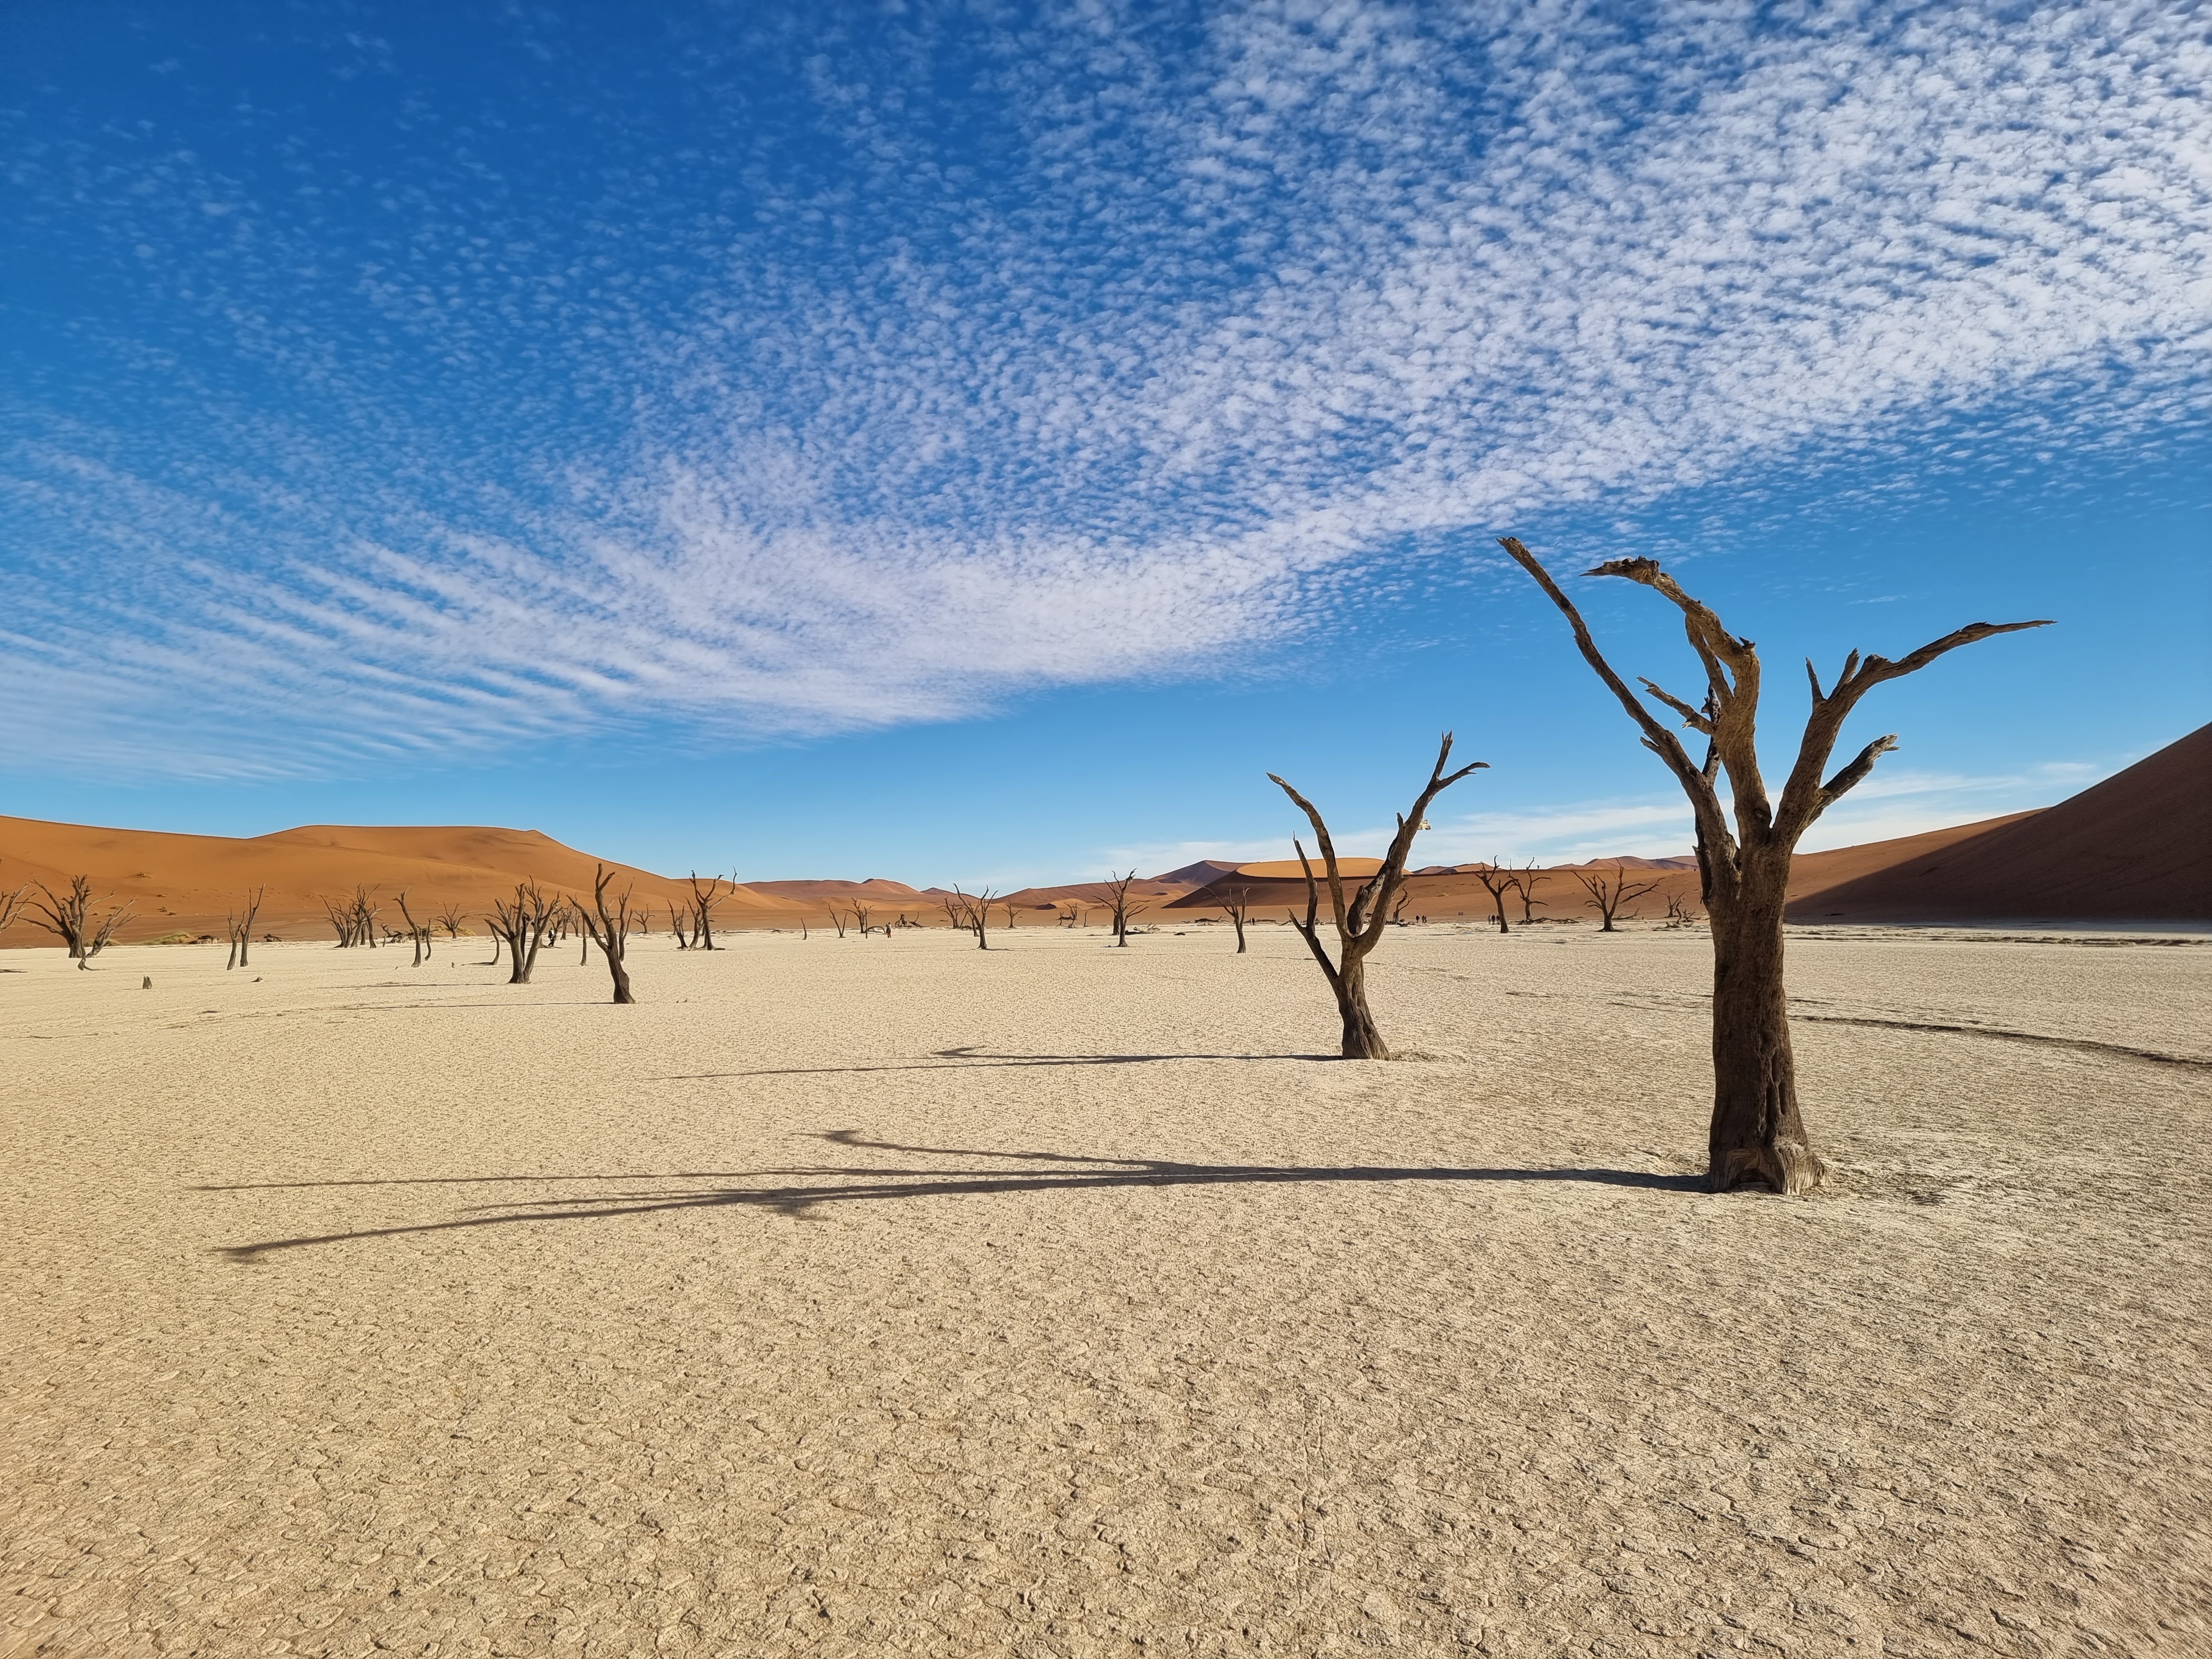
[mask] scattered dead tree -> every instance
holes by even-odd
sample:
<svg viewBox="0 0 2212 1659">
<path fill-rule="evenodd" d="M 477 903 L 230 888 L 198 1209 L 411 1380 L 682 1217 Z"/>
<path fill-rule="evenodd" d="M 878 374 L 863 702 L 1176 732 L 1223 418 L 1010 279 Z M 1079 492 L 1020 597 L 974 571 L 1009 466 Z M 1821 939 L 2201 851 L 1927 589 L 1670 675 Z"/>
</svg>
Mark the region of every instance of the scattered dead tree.
<svg viewBox="0 0 2212 1659">
<path fill-rule="evenodd" d="M 1686 905 L 1680 893 L 1669 893 L 1666 898 L 1665 921 L 1662 924 L 1664 930 L 1677 931 L 1694 927 L 1698 919 L 1698 915 Z"/>
<path fill-rule="evenodd" d="M 678 909 L 674 901 L 671 900 L 667 905 L 672 934 L 678 950 L 690 949 L 690 938 L 684 916 Z"/>
<path fill-rule="evenodd" d="M 227 917 L 228 933 L 230 948 L 225 970 L 248 966 L 252 927 L 265 895 L 265 885 L 246 895 L 243 911 L 229 913 Z"/>
<path fill-rule="evenodd" d="M 337 900 L 319 896 L 337 935 L 337 948 L 374 947 L 377 942 L 378 921 L 382 907 L 374 901 L 373 887 L 357 885 L 354 895 L 349 899 Z"/>
<path fill-rule="evenodd" d="M 543 892 L 534 879 L 517 884 L 512 901 L 495 899 L 493 915 L 484 919 L 493 933 L 507 945 L 511 967 L 509 984 L 528 984 L 538 953 L 550 933 L 558 901 Z"/>
<path fill-rule="evenodd" d="M 1491 863 L 1476 866 L 1474 873 L 1492 898 L 1495 912 L 1495 922 L 1502 934 L 1510 933 L 1504 904 L 1507 896 L 1515 891 L 1515 872 L 1508 866 L 1501 866 L 1494 860 Z"/>
<path fill-rule="evenodd" d="M 1759 765 L 1755 729 L 1762 668 L 1753 641 L 1730 635 L 1712 611 L 1687 594 L 1650 558 L 1610 560 L 1585 574 L 1621 577 L 1653 589 L 1683 613 L 1686 637 L 1706 674 L 1705 696 L 1694 705 L 1642 678 L 1646 695 L 1708 739 L 1704 761 L 1693 761 L 1680 738 L 1647 709 L 1599 652 L 1582 617 L 1540 562 L 1515 538 L 1500 542 L 1568 620 L 1581 653 L 1638 727 L 1644 742 L 1673 773 L 1694 809 L 1698 872 L 1714 948 L 1712 1054 L 1716 1082 L 1706 1186 L 1715 1192 L 1754 1184 L 1795 1194 L 1819 1186 L 1825 1167 L 1811 1148 L 1797 1098 L 1784 988 L 1784 919 L 1792 854 L 1805 830 L 1898 744 L 1894 733 L 1877 738 L 1823 782 L 1822 775 L 1847 716 L 1873 686 L 1916 672 L 1955 648 L 2006 633 L 2048 625 L 2047 621 L 1970 624 L 1894 660 L 1851 652 L 1827 690 L 1808 659 L 1811 709 L 1778 803 L 1769 797 Z M 1717 783 L 1724 769 L 1732 798 L 1733 829 Z"/>
<path fill-rule="evenodd" d="M 851 907 L 851 915 L 862 939 L 868 938 L 871 929 L 872 907 L 854 902 Z"/>
<path fill-rule="evenodd" d="M 406 892 L 403 890 L 395 896 L 404 923 L 404 936 L 412 941 L 414 953 L 410 966 L 419 966 L 432 956 L 431 927 L 428 921 L 417 924 L 408 906 Z"/>
<path fill-rule="evenodd" d="M 449 902 L 438 911 L 434 918 L 434 925 L 443 931 L 449 941 L 457 939 L 462 934 L 464 919 L 462 907 L 459 902 Z"/>
<path fill-rule="evenodd" d="M 1660 886 L 1657 880 L 1631 884 L 1625 867 L 1615 866 L 1571 872 L 1578 884 L 1590 895 L 1583 907 L 1598 909 L 1601 919 L 1601 932 L 1618 931 L 1614 921 L 1623 907 Z"/>
<path fill-rule="evenodd" d="M 949 895 L 939 900 L 939 904 L 951 926 L 975 934 L 980 949 L 988 950 L 988 909 L 996 895 L 991 888 L 986 886 L 975 896 L 968 895 L 956 884 Z"/>
<path fill-rule="evenodd" d="M 72 875 L 67 894 L 57 894 L 43 883 L 37 884 L 38 896 L 30 899 L 23 918 L 62 939 L 80 969 L 87 969 L 91 960 L 110 944 L 117 929 L 133 913 L 131 905 L 110 906 L 104 915 L 95 917 L 89 876 Z"/>
<path fill-rule="evenodd" d="M 1010 931 L 1014 929 L 1017 924 L 1018 911 L 1016 906 L 1010 902 L 1002 902 L 1000 907 L 1006 917 L 1005 925 L 1006 928 Z"/>
<path fill-rule="evenodd" d="M 1341 1054 L 1347 1059 L 1388 1060 L 1390 1055 L 1368 1006 L 1364 980 L 1365 961 L 1381 938 L 1393 902 L 1402 882 L 1412 846 L 1432 801 L 1445 789 L 1488 763 L 1475 762 L 1448 775 L 1443 771 L 1454 743 L 1451 732 L 1443 733 L 1432 773 L 1408 814 L 1397 817 L 1397 830 L 1379 870 L 1358 889 L 1347 905 L 1339 860 L 1325 822 L 1316 808 L 1279 775 L 1267 775 L 1310 819 L 1327 872 L 1333 916 L 1339 942 L 1338 960 L 1333 963 L 1317 933 L 1319 889 L 1302 842 L 1293 838 L 1308 886 L 1309 903 L 1304 922 L 1290 918 L 1324 972 L 1338 1003 L 1342 1025 Z"/>
<path fill-rule="evenodd" d="M 631 927 L 631 887 L 626 886 L 611 911 L 606 893 L 613 873 L 603 865 L 596 865 L 592 908 L 586 911 L 580 903 L 575 906 L 576 919 L 589 944 L 599 945 L 612 980 L 612 1003 L 629 1006 L 635 1002 L 625 963 L 626 940 Z"/>
<path fill-rule="evenodd" d="M 1127 876 L 1115 877 L 1111 872 L 1104 884 L 1105 896 L 1099 902 L 1109 910 L 1115 947 L 1127 948 L 1130 919 L 1149 908 L 1147 905 L 1133 903 L 1128 890 L 1137 875 L 1133 868 Z"/>
<path fill-rule="evenodd" d="M 9 892 L 0 892 L 0 933 L 3 933 L 17 921 L 23 919 L 26 903 L 32 890 L 30 884 L 26 884 Z"/>
<path fill-rule="evenodd" d="M 1083 907 L 1078 902 L 1069 902 L 1056 908 L 1055 919 L 1059 925 L 1072 929 L 1080 927 L 1083 915 Z"/>
<path fill-rule="evenodd" d="M 725 882 L 718 876 L 709 876 L 703 884 L 694 871 L 687 878 L 692 895 L 693 947 L 710 951 L 719 948 L 714 943 L 712 928 L 713 915 L 715 906 L 735 891 L 735 881 Z"/>
<path fill-rule="evenodd" d="M 847 915 L 833 904 L 828 908 L 828 913 L 839 939 L 843 939 L 847 935 Z"/>
<path fill-rule="evenodd" d="M 1220 890 L 1215 902 L 1216 908 L 1222 909 L 1234 925 L 1237 940 L 1237 954 L 1246 952 L 1245 927 L 1249 915 L 1252 890 L 1248 887 L 1240 885 Z"/>
</svg>

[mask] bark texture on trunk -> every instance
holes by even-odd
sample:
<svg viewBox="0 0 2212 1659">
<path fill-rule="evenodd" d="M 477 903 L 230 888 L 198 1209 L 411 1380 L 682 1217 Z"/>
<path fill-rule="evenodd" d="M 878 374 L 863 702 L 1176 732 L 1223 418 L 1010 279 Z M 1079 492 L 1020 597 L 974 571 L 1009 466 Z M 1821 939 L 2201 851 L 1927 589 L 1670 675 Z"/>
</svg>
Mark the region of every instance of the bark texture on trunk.
<svg viewBox="0 0 2212 1659">
<path fill-rule="evenodd" d="M 1332 988 L 1335 994 L 1342 1024 L 1341 1057 L 1348 1059 L 1384 1060 L 1392 1058 L 1366 1001 L 1363 961 L 1354 959 L 1345 971 L 1332 977 Z"/>
<path fill-rule="evenodd" d="M 1769 890 L 1745 895 L 1713 919 L 1714 966 L 1711 1042 L 1715 1083 L 1706 1186 L 1716 1193 L 1759 1185 L 1785 1194 L 1802 1194 L 1820 1186 L 1826 1168 L 1811 1146 L 1797 1098 L 1784 971 L 1784 865 Z"/>
</svg>

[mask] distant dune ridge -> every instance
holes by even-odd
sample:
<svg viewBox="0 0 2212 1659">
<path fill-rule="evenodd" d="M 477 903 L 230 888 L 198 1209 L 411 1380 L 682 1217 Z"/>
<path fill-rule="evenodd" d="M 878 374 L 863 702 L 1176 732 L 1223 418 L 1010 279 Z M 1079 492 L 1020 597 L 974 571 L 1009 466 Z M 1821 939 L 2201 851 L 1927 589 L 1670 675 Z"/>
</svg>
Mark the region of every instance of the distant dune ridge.
<svg viewBox="0 0 2212 1659">
<path fill-rule="evenodd" d="M 2212 921 L 2212 726 L 2205 726 L 2056 807 L 1798 858 L 1793 868 L 1790 920 L 1943 923 Z M 96 890 L 136 907 L 122 940 L 216 933 L 247 888 L 268 887 L 258 930 L 290 938 L 320 938 L 328 929 L 319 897 L 343 898 L 358 884 L 373 887 L 397 925 L 396 895 L 404 890 L 419 921 L 449 902 L 461 905 L 475 927 L 492 898 L 528 878 L 564 891 L 588 893 L 596 859 L 537 831 L 483 827 L 310 825 L 246 839 L 103 828 L 0 817 L 0 889 L 89 873 Z M 941 920 L 937 901 L 948 890 L 877 878 L 753 881 L 738 885 L 717 908 L 718 927 L 796 927 L 857 902 L 878 906 L 879 919 Z M 1131 892 L 1148 919 L 1186 924 L 1217 909 L 1230 889 L 1243 889 L 1255 913 L 1304 906 L 1304 880 L 1295 859 L 1234 865 L 1207 859 L 1137 881 Z M 1656 885 L 1623 915 L 1649 919 L 1663 914 L 1669 896 L 1693 907 L 1698 887 L 1693 856 L 1622 857 L 1551 869 L 1536 910 L 1554 921 L 1584 915 L 1574 869 L 1620 868 Z M 1407 914 L 1443 919 L 1487 915 L 1493 907 L 1472 865 L 1424 866 L 1408 879 Z M 1104 886 L 1097 881 L 1027 888 L 994 899 L 1037 926 L 1062 905 L 1099 906 Z M 657 927 L 690 895 L 684 879 L 616 865 Z M 1 943 L 19 947 L 52 944 L 51 937 L 20 921 Z M 1347 876 L 1373 874 L 1378 860 L 1340 860 Z"/>
</svg>

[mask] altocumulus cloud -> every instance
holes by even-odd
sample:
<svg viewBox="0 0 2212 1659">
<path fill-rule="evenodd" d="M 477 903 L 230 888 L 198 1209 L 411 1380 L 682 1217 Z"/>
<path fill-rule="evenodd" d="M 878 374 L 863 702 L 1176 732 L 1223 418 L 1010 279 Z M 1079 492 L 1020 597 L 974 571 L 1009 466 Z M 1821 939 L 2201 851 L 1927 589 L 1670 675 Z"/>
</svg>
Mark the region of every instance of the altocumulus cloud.
<svg viewBox="0 0 2212 1659">
<path fill-rule="evenodd" d="M 71 337 L 110 393 L 10 393 L 5 488 L 20 556 L 7 694 L 52 712 L 29 741 L 88 761 L 216 774 L 324 767 L 369 750 L 432 752 L 666 720 L 726 734 L 809 733 L 962 715 L 1025 687 L 1198 672 L 1317 624 L 1412 545 L 1595 502 L 1639 502 L 1843 451 L 1881 454 L 1956 414 L 1997 411 L 1998 453 L 2148 441 L 2204 414 L 2196 362 L 2212 311 L 2202 19 L 2184 5 L 1656 9 L 1517 3 L 1464 7 L 1234 7 L 1168 20 L 1085 5 L 985 29 L 954 14 L 775 27 L 681 42 L 653 64 L 647 111 L 592 39 L 531 23 L 552 137 L 506 140 L 477 93 L 410 76 L 410 45 L 340 33 L 307 43 L 402 112 L 372 156 L 341 136 L 244 138 L 18 128 L 11 185 L 33 223 L 67 224 L 112 303 Z"/>
</svg>

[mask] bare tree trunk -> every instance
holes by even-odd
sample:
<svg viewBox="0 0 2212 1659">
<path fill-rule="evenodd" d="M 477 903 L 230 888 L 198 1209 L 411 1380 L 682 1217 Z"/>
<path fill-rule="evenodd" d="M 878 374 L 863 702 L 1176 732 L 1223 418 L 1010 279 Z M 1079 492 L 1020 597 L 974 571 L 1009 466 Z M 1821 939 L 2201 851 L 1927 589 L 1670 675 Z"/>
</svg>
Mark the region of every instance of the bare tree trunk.
<svg viewBox="0 0 2212 1659">
<path fill-rule="evenodd" d="M 1364 958 L 1354 957 L 1334 983 L 1342 1026 L 1341 1056 L 1349 1059 L 1389 1060 L 1390 1056 L 1366 1000 Z"/>
<path fill-rule="evenodd" d="M 1786 869 L 1758 871 L 1712 931 L 1715 953 L 1711 1049 L 1715 1079 L 1714 1109 L 1709 1133 L 1709 1179 L 1717 1190 L 1760 1183 L 1783 1194 L 1808 1190 L 1820 1183 L 1823 1165 L 1813 1151 L 1797 1100 L 1784 971 Z"/>
</svg>

